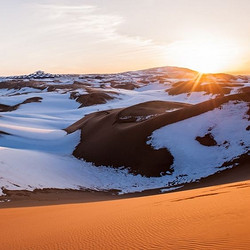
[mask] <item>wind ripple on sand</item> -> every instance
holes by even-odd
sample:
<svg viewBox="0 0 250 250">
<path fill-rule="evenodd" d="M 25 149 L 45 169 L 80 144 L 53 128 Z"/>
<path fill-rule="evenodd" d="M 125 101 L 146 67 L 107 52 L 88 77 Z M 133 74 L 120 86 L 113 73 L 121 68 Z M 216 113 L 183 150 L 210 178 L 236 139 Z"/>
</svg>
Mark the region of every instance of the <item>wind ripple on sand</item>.
<svg viewBox="0 0 250 250">
<path fill-rule="evenodd" d="M 159 195 L 128 199 L 90 203 L 37 207 L 16 208 L 0 209 L 1 228 L 0 237 L 0 249 L 109 249 L 249 249 L 250 243 L 249 231 L 250 227 L 250 220 L 249 207 L 250 203 L 249 188 L 250 181 L 235 184 L 230 184 L 213 187 L 199 189 Z M 246 188 L 238 188 L 243 186 Z"/>
</svg>

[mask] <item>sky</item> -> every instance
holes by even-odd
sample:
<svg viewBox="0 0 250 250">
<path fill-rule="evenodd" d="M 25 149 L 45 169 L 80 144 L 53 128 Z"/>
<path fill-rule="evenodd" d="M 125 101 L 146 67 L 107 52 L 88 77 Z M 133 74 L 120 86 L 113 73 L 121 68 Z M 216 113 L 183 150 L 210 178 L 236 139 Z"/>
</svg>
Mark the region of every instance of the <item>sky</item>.
<svg viewBox="0 0 250 250">
<path fill-rule="evenodd" d="M 25 74 L 40 70 L 52 73 L 112 73 L 163 66 L 174 66 L 185 67 L 204 72 L 222 72 L 240 74 L 250 74 L 250 0 L 244 0 L 108 0 L 7 0 L 0 0 L 0 75 Z"/>
</svg>

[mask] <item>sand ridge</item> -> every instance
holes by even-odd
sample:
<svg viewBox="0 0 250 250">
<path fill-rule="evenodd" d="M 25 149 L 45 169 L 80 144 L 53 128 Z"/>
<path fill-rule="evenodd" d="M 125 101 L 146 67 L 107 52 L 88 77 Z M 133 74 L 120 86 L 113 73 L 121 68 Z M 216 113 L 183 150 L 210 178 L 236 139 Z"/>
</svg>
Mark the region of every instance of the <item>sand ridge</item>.
<svg viewBox="0 0 250 250">
<path fill-rule="evenodd" d="M 162 172 L 170 174 L 174 170 L 170 167 L 173 164 L 174 158 L 167 148 L 163 148 L 156 150 L 146 143 L 152 132 L 164 126 L 178 122 L 204 113 L 219 107 L 223 104 L 232 101 L 242 101 L 249 102 L 250 98 L 249 93 L 243 93 L 220 97 L 194 105 L 189 105 L 173 102 L 146 102 L 126 108 L 109 110 L 93 113 L 86 116 L 65 129 L 69 134 L 81 128 L 81 141 L 72 154 L 76 157 L 91 162 L 98 166 L 107 166 L 118 167 L 125 166 L 133 173 L 148 176 L 161 176 Z M 170 109 L 178 109 L 171 112 L 166 112 L 167 108 Z M 164 106 L 165 112 L 162 112 Z"/>
<path fill-rule="evenodd" d="M 249 249 L 250 239 L 249 234 L 250 216 L 249 212 L 250 198 L 249 193 L 250 181 L 235 183 L 179 192 L 138 198 L 121 200 L 52 206 L 0 209 L 1 230 L 0 238 L 2 249 Z"/>
</svg>

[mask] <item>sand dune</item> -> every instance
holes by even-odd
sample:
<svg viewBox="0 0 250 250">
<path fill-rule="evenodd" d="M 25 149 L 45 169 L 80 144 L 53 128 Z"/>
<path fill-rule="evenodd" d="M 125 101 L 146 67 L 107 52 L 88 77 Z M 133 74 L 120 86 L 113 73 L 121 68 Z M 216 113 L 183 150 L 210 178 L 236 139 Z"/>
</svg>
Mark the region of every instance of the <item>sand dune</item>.
<svg viewBox="0 0 250 250">
<path fill-rule="evenodd" d="M 39 71 L 29 75 L 4 77 L 0 78 L 1 111 L 0 134 L 0 176 L 0 195 L 8 191 L 64 188 L 102 190 L 117 190 L 124 193 L 163 188 L 175 188 L 238 165 L 241 161 L 249 162 L 249 129 L 249 76 L 234 76 L 223 74 L 200 74 L 191 70 L 172 67 L 164 67 L 145 70 L 112 74 L 64 75 L 50 74 Z M 168 91 L 178 87 L 183 88 L 180 94 L 170 95 Z M 229 89 L 232 95 L 220 98 L 225 90 Z M 73 151 L 77 158 L 71 156 Z"/>
<path fill-rule="evenodd" d="M 19 108 L 21 105 L 29 103 L 37 102 L 41 102 L 42 98 L 40 97 L 31 97 L 33 98 L 29 98 L 22 102 L 18 104 L 12 106 L 8 105 L 0 104 L 0 112 L 10 112 Z"/>
<path fill-rule="evenodd" d="M 97 92 L 88 93 L 88 94 L 81 95 L 78 97 L 76 99 L 77 102 L 81 103 L 80 108 L 93 105 L 100 104 L 105 104 L 108 100 L 112 100 L 114 98 L 109 95 L 105 93 L 100 91 L 99 92 L 95 91 Z"/>
<path fill-rule="evenodd" d="M 171 165 L 173 164 L 174 158 L 167 148 L 163 148 L 156 150 L 146 143 L 152 132 L 164 126 L 178 122 L 204 113 L 219 107 L 221 105 L 230 101 L 250 101 L 250 97 L 248 93 L 242 93 L 210 100 L 194 105 L 190 105 L 173 102 L 148 102 L 121 109 L 108 110 L 90 114 L 65 129 L 69 134 L 78 129 L 82 129 L 81 141 L 72 154 L 78 158 L 82 158 L 98 166 L 103 165 L 117 167 L 126 166 L 131 172 L 141 174 L 147 176 L 160 176 L 161 173 L 172 172 Z M 165 112 L 169 109 L 179 109 L 172 112 Z"/>
<path fill-rule="evenodd" d="M 78 204 L 36 207 L 8 208 L 0 210 L 1 230 L 0 235 L 1 249 L 130 249 L 249 249 L 250 241 L 249 233 L 250 217 L 249 211 L 250 201 L 249 191 L 250 181 L 241 182 L 167 194 L 128 199 Z"/>
<path fill-rule="evenodd" d="M 179 81 L 173 84 L 171 88 L 166 90 L 170 95 L 178 95 L 183 93 L 200 92 L 204 92 L 207 94 L 217 94 L 223 96 L 226 94 L 230 94 L 234 87 L 243 87 L 244 83 L 237 82 L 237 78 L 235 76 L 221 73 L 222 74 L 203 74 L 201 75 L 197 74 L 194 78 L 194 79 L 182 81 Z M 246 82 L 248 81 L 246 77 Z M 243 77 L 242 81 L 245 78 Z"/>
</svg>

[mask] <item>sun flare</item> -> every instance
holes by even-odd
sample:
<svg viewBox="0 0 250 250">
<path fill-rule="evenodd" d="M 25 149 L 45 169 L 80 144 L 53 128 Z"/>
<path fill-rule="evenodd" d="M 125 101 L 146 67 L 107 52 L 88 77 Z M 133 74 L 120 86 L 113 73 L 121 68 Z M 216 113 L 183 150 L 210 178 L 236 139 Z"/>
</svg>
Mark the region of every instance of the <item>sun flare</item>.
<svg viewBox="0 0 250 250">
<path fill-rule="evenodd" d="M 202 73 L 214 73 L 224 71 L 228 68 L 234 64 L 237 57 L 238 51 L 237 46 L 231 43 L 222 41 L 197 40 L 192 41 L 186 41 L 174 43 L 174 44 L 167 48 L 166 56 L 175 58 L 175 65 L 186 67 L 198 71 Z"/>
</svg>

